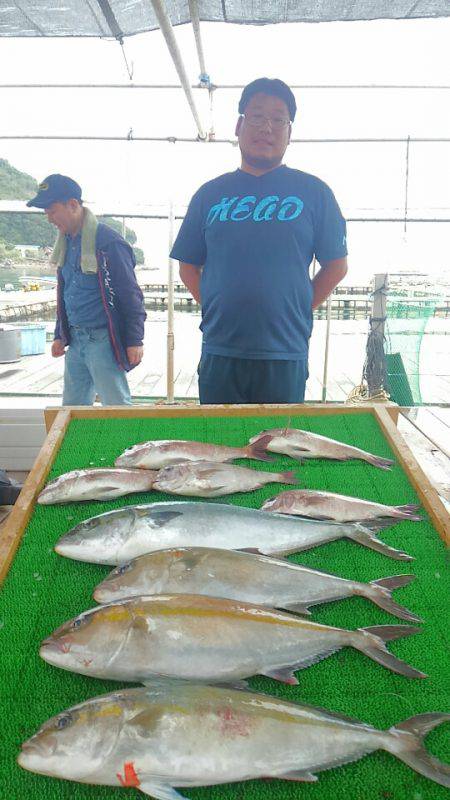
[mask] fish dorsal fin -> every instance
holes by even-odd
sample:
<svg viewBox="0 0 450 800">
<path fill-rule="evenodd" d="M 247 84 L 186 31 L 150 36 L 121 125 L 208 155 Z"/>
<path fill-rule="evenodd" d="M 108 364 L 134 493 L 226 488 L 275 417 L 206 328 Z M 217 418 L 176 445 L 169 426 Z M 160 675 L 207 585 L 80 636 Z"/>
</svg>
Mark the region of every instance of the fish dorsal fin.
<svg viewBox="0 0 450 800">
<path fill-rule="evenodd" d="M 271 670 L 266 671 L 259 673 L 290 685 L 297 685 L 298 681 L 294 674 L 294 672 L 308 667 L 325 659 L 329 656 L 341 649 L 341 645 L 328 649 L 320 653 L 317 653 L 295 663 Z"/>
<path fill-rule="evenodd" d="M 311 613 L 308 606 L 306 604 L 298 603 L 293 603 L 291 604 L 289 603 L 282 606 L 282 608 L 288 611 L 299 614 L 304 615 L 310 615 Z"/>
</svg>

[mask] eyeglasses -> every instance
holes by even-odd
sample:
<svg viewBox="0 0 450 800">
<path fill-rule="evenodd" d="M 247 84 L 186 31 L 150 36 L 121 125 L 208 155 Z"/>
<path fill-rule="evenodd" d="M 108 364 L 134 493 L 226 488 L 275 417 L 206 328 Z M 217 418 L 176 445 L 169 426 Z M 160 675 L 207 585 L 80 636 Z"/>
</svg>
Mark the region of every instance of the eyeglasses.
<svg viewBox="0 0 450 800">
<path fill-rule="evenodd" d="M 273 130 L 281 130 L 290 124 L 290 120 L 282 116 L 268 117 L 262 114 L 256 113 L 242 114 L 249 126 L 257 128 L 262 127 L 267 121 Z"/>
</svg>

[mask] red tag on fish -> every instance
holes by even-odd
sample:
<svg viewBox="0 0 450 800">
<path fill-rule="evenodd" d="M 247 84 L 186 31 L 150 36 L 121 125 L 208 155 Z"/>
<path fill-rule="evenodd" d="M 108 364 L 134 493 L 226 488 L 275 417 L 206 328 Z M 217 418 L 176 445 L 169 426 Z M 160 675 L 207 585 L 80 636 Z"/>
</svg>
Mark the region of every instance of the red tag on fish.
<svg viewBox="0 0 450 800">
<path fill-rule="evenodd" d="M 116 774 L 123 788 L 137 788 L 140 786 L 140 782 L 135 770 L 133 762 L 128 762 L 124 764 L 124 777 L 119 773 Z"/>
</svg>

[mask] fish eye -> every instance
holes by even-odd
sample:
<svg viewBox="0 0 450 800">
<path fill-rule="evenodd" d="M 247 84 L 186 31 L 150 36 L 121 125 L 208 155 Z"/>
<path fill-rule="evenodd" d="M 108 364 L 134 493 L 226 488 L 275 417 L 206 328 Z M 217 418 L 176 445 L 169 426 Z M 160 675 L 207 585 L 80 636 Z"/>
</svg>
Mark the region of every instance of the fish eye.
<svg viewBox="0 0 450 800">
<path fill-rule="evenodd" d="M 129 571 L 132 567 L 131 563 L 129 562 L 117 568 L 116 573 L 118 575 L 122 575 Z"/>
<path fill-rule="evenodd" d="M 56 726 L 58 730 L 61 730 L 69 726 L 72 722 L 72 718 L 70 714 L 64 714 L 64 715 L 58 718 Z"/>
<path fill-rule="evenodd" d="M 72 622 L 71 627 L 72 629 L 76 629 L 80 628 L 83 624 L 84 622 L 84 618 L 80 617 L 78 617 Z"/>
</svg>

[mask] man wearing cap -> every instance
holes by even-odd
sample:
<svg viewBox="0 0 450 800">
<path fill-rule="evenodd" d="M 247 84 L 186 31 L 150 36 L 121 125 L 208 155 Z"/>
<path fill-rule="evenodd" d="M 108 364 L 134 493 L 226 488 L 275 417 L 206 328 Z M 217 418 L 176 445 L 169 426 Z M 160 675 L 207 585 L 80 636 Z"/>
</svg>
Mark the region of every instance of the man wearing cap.
<svg viewBox="0 0 450 800">
<path fill-rule="evenodd" d="M 63 405 L 92 405 L 97 393 L 103 405 L 131 404 L 131 399 L 126 373 L 139 364 L 143 355 L 144 322 L 146 317 L 142 292 L 136 281 L 134 253 L 130 245 L 113 229 L 99 222 L 90 210 L 83 206 L 81 188 L 72 178 L 58 174 L 51 174 L 38 186 L 38 193 L 26 206 L 44 209 L 48 219 L 59 231 L 51 259 L 57 267 L 57 318 L 52 353 L 55 358 L 65 355 Z"/>
<path fill-rule="evenodd" d="M 314 176 L 282 164 L 296 110 L 295 98 L 289 87 L 279 79 L 259 78 L 245 87 L 240 100 L 236 131 L 242 158 L 240 168 L 207 182 L 193 196 L 171 253 L 180 263 L 180 277 L 202 307 L 202 352 L 199 367 L 200 403 L 294 403 L 303 401 L 308 370 L 308 348 L 312 325 L 312 310 L 326 299 L 347 272 L 346 225 L 332 191 L 324 182 Z M 314 255 L 321 266 L 312 281 L 308 273 Z"/>
</svg>

